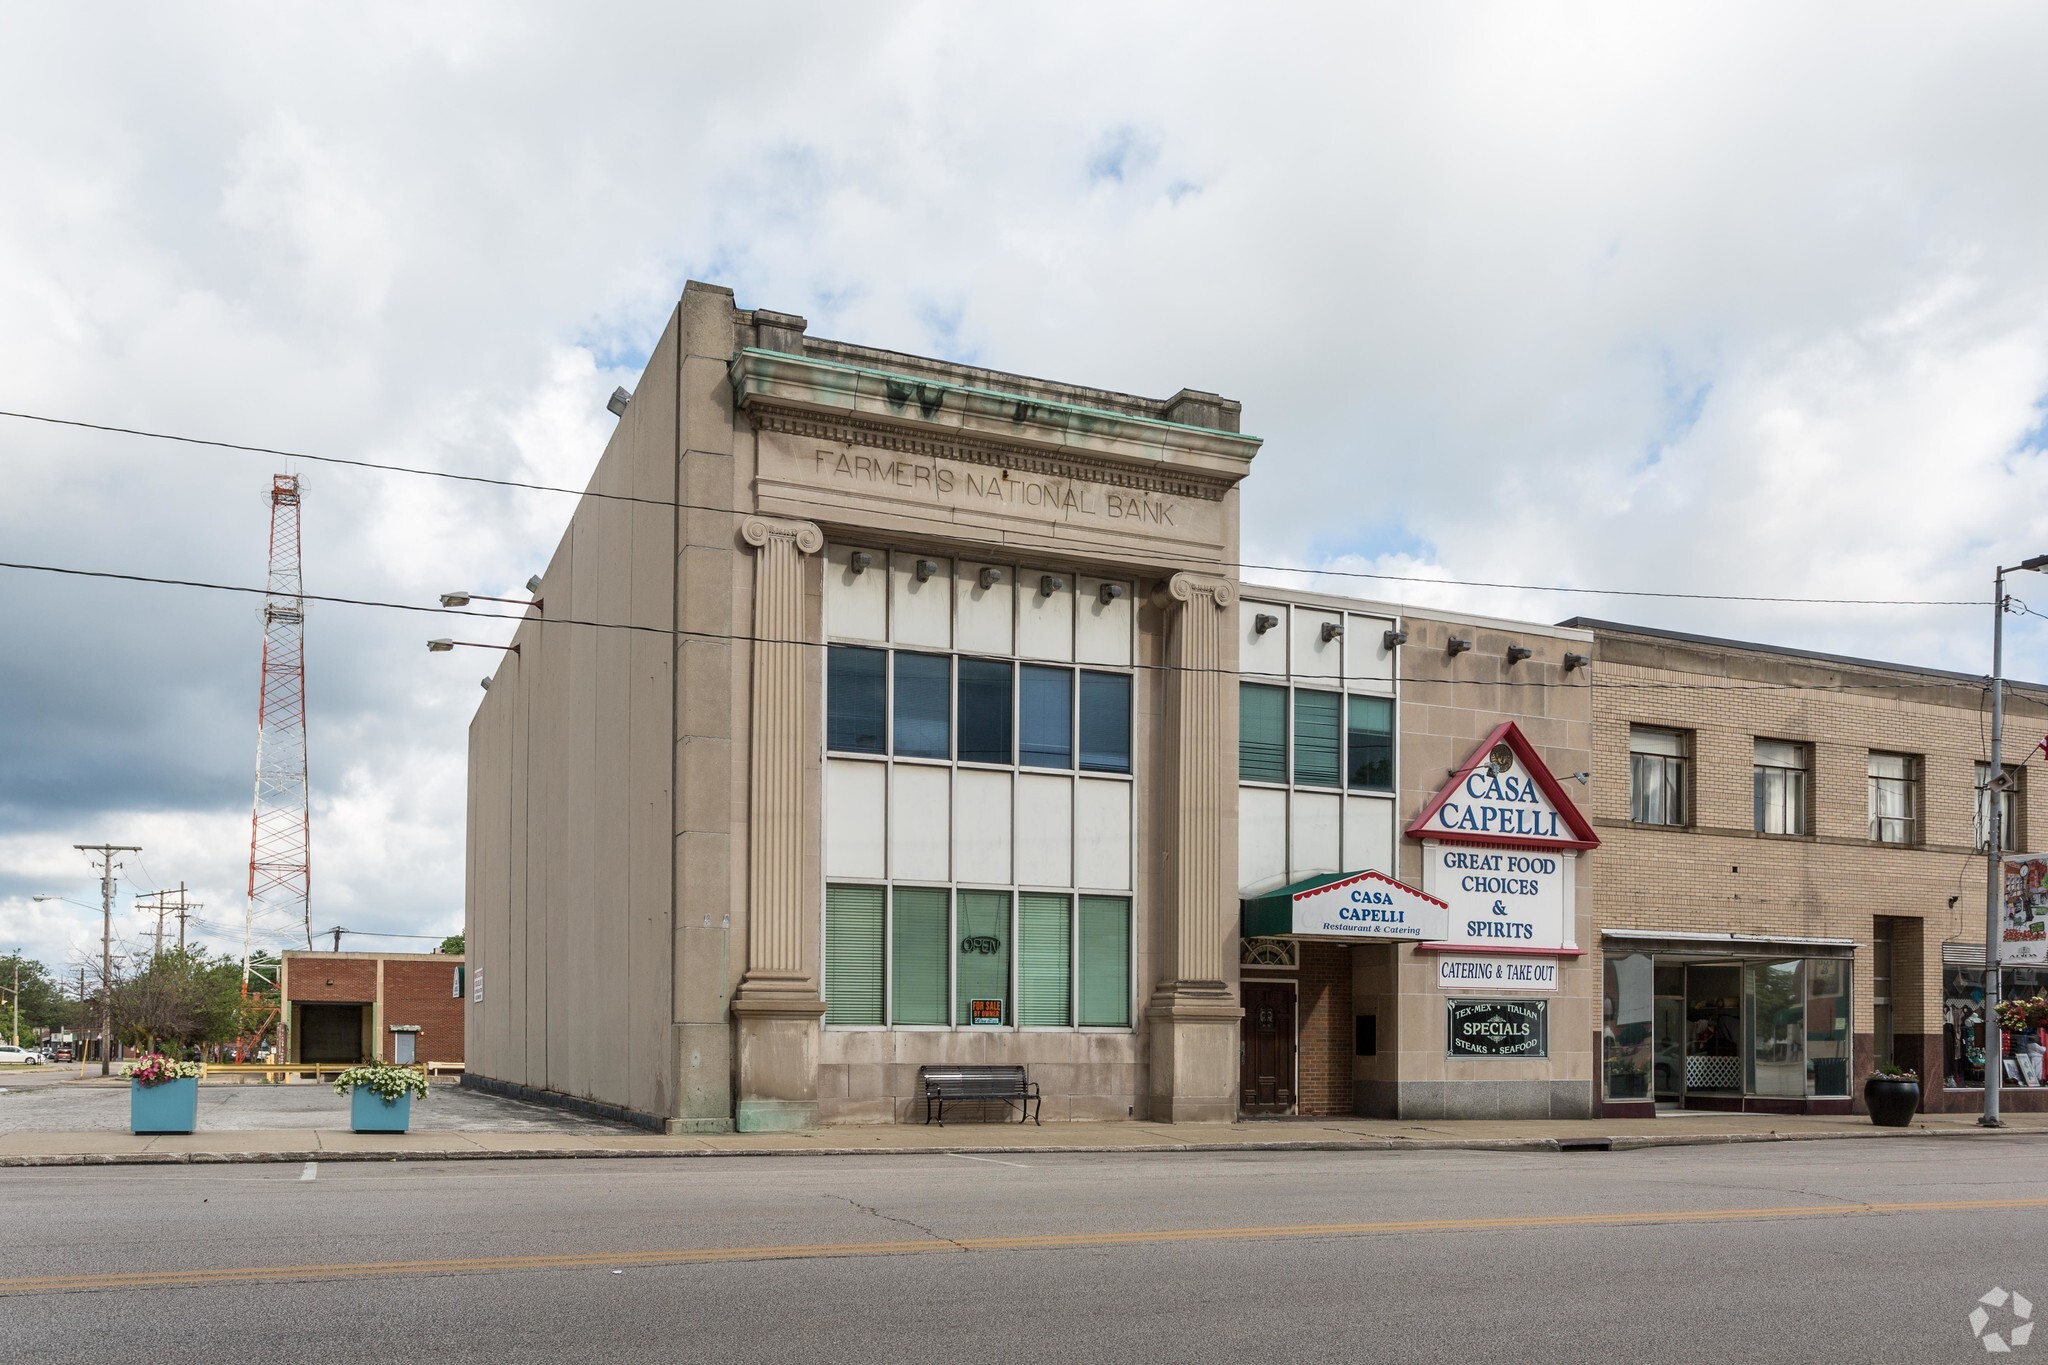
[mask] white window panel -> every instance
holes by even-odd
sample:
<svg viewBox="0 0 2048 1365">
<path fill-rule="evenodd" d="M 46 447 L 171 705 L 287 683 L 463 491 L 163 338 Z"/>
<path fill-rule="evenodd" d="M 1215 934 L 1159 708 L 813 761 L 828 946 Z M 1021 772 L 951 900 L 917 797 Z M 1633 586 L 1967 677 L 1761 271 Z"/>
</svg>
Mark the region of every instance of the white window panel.
<svg viewBox="0 0 2048 1365">
<path fill-rule="evenodd" d="M 1074 576 L 1068 573 L 1041 569 L 1021 568 L 1018 573 L 1018 594 L 1017 653 L 1023 657 L 1067 662 L 1073 660 L 1074 612 Z"/>
<path fill-rule="evenodd" d="M 951 646 L 952 589 L 953 582 L 951 561 L 924 555 L 899 553 L 892 556 L 891 583 L 895 643 L 945 649 Z M 916 569 L 920 561 L 938 566 L 925 581 L 919 582 Z"/>
<path fill-rule="evenodd" d="M 887 640 L 888 618 L 887 553 L 834 544 L 828 547 L 825 573 L 826 605 L 826 632 L 833 637 L 881 641 Z M 872 562 L 866 570 L 857 574 L 852 571 L 851 556 L 856 552 L 870 555 Z"/>
<path fill-rule="evenodd" d="M 1244 895 L 1257 895 L 1288 882 L 1287 791 L 1241 786 L 1239 798 L 1239 874 Z"/>
<path fill-rule="evenodd" d="M 960 768 L 955 775 L 955 876 L 959 882 L 1009 884 L 1012 872 L 1012 773 Z"/>
<path fill-rule="evenodd" d="M 1352 797 L 1345 800 L 1343 823 L 1342 871 L 1373 870 L 1394 877 L 1395 804 L 1392 800 L 1364 797 Z"/>
<path fill-rule="evenodd" d="M 1240 668 L 1243 673 L 1285 677 L 1288 671 L 1287 654 L 1289 608 L 1285 605 L 1240 600 Z M 1276 623 L 1261 633 L 1257 627 L 1260 616 L 1276 618 Z"/>
<path fill-rule="evenodd" d="M 1075 846 L 1075 886 L 1085 890 L 1128 891 L 1131 887 L 1131 783 L 1085 778 L 1078 779 L 1076 795 Z"/>
<path fill-rule="evenodd" d="M 1294 792 L 1292 796 L 1289 879 L 1294 880 L 1314 874 L 1347 870 L 1342 863 L 1341 834 L 1341 798 L 1333 794 Z"/>
<path fill-rule="evenodd" d="M 1018 776 L 1016 790 L 1015 854 L 1017 882 L 1022 885 L 1064 887 L 1073 885 L 1072 830 L 1072 778 L 1024 773 Z"/>
<path fill-rule="evenodd" d="M 899 880 L 944 881 L 950 877 L 950 769 L 897 763 L 893 768 L 889 808 L 890 878 Z"/>
<path fill-rule="evenodd" d="M 886 875 L 884 825 L 887 806 L 887 766 L 882 762 L 826 761 L 823 824 L 826 876 L 881 879 Z"/>
<path fill-rule="evenodd" d="M 1076 651 L 1079 662 L 1124 667 L 1132 663 L 1133 585 L 1127 582 L 1081 577 L 1078 582 Z M 1101 598 L 1105 582 L 1121 588 L 1122 594 L 1106 603 Z"/>
<path fill-rule="evenodd" d="M 1391 619 L 1351 614 L 1345 618 L 1345 676 L 1350 680 L 1390 688 L 1394 677 L 1394 652 L 1386 647 L 1385 634 L 1397 626 Z"/>
<path fill-rule="evenodd" d="M 1016 571 L 1013 567 L 961 561 L 956 580 L 956 647 L 960 652 L 1000 655 L 1012 654 Z M 983 587 L 981 580 L 984 572 L 991 569 L 996 577 L 989 586 Z"/>
<path fill-rule="evenodd" d="M 1296 677 L 1323 677 L 1334 678 L 1339 676 L 1343 642 L 1341 638 L 1324 639 L 1325 627 L 1342 628 L 1343 616 L 1339 613 L 1296 608 L 1293 614 L 1292 649 L 1292 670 Z"/>
</svg>

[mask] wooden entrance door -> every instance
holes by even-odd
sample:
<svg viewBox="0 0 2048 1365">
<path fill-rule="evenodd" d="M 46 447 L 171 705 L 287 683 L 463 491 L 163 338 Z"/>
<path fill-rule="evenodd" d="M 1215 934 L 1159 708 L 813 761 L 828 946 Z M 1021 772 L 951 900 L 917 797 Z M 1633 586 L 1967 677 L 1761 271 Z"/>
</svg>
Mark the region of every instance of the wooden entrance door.
<svg viewBox="0 0 2048 1365">
<path fill-rule="evenodd" d="M 1246 1113 L 1282 1113 L 1294 1108 L 1294 1089 L 1296 1048 L 1295 993 L 1293 983 L 1245 981 L 1242 985 L 1244 1016 L 1241 1027 L 1241 1110 Z"/>
</svg>

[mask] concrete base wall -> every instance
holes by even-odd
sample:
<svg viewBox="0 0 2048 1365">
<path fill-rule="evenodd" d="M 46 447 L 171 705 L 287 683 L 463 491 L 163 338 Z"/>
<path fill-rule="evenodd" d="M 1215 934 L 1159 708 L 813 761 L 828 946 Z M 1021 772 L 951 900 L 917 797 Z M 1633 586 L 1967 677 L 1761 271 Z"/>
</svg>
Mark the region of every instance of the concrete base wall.
<svg viewBox="0 0 2048 1365">
<path fill-rule="evenodd" d="M 1408 1082 L 1358 1081 L 1354 1098 L 1355 1112 L 1363 1117 L 1442 1120 L 1511 1119 L 1571 1119 L 1595 1117 L 1595 1100 L 1590 1083 L 1582 1081 L 1506 1080 L 1498 1081 L 1420 1081 Z"/>
<path fill-rule="evenodd" d="M 821 1123 L 864 1123 L 923 1122 L 925 1106 L 917 1075 L 920 1065 L 1025 1065 L 1029 1079 L 1040 1086 L 1043 1122 L 1142 1118 L 1147 1073 L 1142 1036 L 1133 1034 L 871 1030 L 849 1031 L 825 1030 L 821 1047 L 817 1108 Z"/>
</svg>

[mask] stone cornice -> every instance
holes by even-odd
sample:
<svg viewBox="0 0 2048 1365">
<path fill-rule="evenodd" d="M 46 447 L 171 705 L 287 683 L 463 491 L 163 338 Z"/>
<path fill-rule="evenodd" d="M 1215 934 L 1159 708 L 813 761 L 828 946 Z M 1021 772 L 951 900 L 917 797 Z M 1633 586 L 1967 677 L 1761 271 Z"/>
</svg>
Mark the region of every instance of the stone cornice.
<svg viewBox="0 0 2048 1365">
<path fill-rule="evenodd" d="M 1261 442 L 1257 438 L 960 385 L 954 385 L 781 353 L 747 349 L 736 355 L 728 371 L 736 402 L 757 428 L 914 455 L 943 458 L 1208 501 L 1219 501 L 1247 472 Z"/>
</svg>

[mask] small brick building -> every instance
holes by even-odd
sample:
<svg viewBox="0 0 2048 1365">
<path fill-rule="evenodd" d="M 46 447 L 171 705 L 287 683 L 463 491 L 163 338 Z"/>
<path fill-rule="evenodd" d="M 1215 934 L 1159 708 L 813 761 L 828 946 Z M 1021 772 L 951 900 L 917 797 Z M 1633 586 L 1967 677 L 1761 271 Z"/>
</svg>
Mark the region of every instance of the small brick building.
<svg viewBox="0 0 2048 1365">
<path fill-rule="evenodd" d="M 462 1062 L 464 1058 L 464 1014 L 467 986 L 464 956 L 447 954 L 293 951 L 284 953 L 281 988 L 286 1026 L 285 1059 L 292 1062 L 352 1062 L 372 1059 L 405 1062 Z"/>
</svg>

